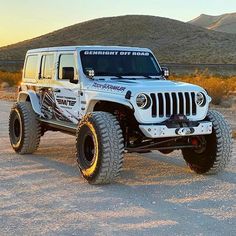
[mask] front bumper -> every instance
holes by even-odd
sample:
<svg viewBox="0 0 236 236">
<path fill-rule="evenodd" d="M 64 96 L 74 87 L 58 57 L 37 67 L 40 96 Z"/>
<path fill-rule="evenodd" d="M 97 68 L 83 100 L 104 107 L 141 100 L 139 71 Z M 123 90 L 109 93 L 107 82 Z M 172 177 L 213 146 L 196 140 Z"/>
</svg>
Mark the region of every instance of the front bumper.
<svg viewBox="0 0 236 236">
<path fill-rule="evenodd" d="M 212 122 L 206 121 L 201 121 L 197 126 L 191 127 L 192 126 L 184 127 L 169 128 L 165 125 L 139 125 L 140 130 L 141 130 L 146 137 L 151 138 L 156 138 L 171 137 L 175 137 L 199 135 L 204 135 L 211 134 L 212 132 Z"/>
</svg>

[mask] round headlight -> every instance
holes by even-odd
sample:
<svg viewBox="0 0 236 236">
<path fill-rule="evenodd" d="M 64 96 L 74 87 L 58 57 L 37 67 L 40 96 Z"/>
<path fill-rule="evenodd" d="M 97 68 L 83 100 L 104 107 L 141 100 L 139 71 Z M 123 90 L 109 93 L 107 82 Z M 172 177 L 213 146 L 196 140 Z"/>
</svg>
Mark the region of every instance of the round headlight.
<svg viewBox="0 0 236 236">
<path fill-rule="evenodd" d="M 139 108 L 146 109 L 150 106 L 150 97 L 145 94 L 141 93 L 143 94 L 139 94 L 136 99 L 136 103 Z"/>
<path fill-rule="evenodd" d="M 201 92 L 200 92 L 196 94 L 196 104 L 202 107 L 206 104 L 206 96 Z"/>
</svg>

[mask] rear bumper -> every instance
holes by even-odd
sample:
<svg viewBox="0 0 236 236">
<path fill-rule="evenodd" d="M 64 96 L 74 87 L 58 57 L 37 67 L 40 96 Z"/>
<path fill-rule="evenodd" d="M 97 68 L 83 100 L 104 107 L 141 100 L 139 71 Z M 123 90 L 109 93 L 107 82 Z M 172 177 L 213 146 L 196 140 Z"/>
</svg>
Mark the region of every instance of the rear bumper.
<svg viewBox="0 0 236 236">
<path fill-rule="evenodd" d="M 212 132 L 212 122 L 206 121 L 203 121 L 199 122 L 198 126 L 194 127 L 169 128 L 165 125 L 139 125 L 140 130 L 141 130 L 146 137 L 150 138 L 154 138 L 173 137 L 180 137 L 198 135 L 202 135 L 211 134 Z"/>
</svg>

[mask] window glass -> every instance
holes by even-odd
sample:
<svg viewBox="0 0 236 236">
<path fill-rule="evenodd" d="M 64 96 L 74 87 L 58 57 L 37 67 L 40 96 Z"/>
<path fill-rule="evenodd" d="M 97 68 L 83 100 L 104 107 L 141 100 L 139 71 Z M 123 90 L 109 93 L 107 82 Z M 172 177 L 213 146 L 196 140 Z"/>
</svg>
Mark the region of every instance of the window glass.
<svg viewBox="0 0 236 236">
<path fill-rule="evenodd" d="M 125 51 L 100 51 L 102 50 L 95 51 L 81 51 L 80 55 L 81 55 L 82 64 L 84 73 L 86 72 L 86 69 L 91 68 L 95 71 L 95 76 L 157 76 L 161 75 L 161 70 L 151 53 L 147 52 Z"/>
<path fill-rule="evenodd" d="M 53 55 L 44 55 L 42 59 L 42 65 L 41 78 L 44 79 L 51 79 L 53 75 L 53 71 L 54 57 Z"/>
<path fill-rule="evenodd" d="M 38 56 L 36 55 L 32 55 L 27 57 L 26 65 L 24 75 L 25 78 L 36 79 L 37 77 L 37 70 L 38 60 Z"/>
<path fill-rule="evenodd" d="M 73 67 L 75 72 L 75 64 L 74 55 L 72 54 L 62 54 L 61 56 L 60 54 L 59 65 L 59 79 L 63 79 L 63 75 L 62 68 L 65 67 Z"/>
</svg>

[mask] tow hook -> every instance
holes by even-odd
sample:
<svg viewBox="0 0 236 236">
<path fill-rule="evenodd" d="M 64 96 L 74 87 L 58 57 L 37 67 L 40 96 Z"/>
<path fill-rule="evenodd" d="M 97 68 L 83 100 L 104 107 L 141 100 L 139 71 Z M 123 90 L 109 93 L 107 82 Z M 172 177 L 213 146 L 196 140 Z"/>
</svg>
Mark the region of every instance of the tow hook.
<svg viewBox="0 0 236 236">
<path fill-rule="evenodd" d="M 176 131 L 176 134 L 183 136 L 187 135 L 192 134 L 194 133 L 194 129 L 192 128 L 186 127 L 182 127 L 184 128 L 180 128 L 176 129 L 175 133 Z"/>
</svg>

